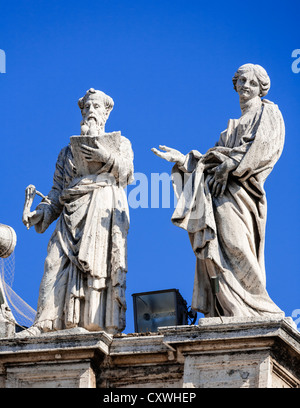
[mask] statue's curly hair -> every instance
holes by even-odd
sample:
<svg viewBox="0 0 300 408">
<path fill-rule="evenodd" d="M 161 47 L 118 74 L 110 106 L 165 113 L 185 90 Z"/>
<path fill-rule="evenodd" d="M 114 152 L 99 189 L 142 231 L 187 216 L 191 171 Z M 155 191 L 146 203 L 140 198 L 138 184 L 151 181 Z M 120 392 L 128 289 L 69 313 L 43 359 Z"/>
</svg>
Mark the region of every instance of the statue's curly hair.
<svg viewBox="0 0 300 408">
<path fill-rule="evenodd" d="M 259 83 L 260 87 L 260 95 L 261 97 L 266 96 L 270 88 L 271 82 L 269 77 L 265 69 L 259 65 L 255 64 L 252 64 L 248 63 L 250 64 L 245 64 L 240 67 L 239 68 L 232 79 L 234 88 L 237 92 L 236 85 L 237 81 L 240 75 L 245 72 L 250 71 L 254 71 L 254 73 Z"/>
<path fill-rule="evenodd" d="M 106 107 L 107 115 L 110 113 L 113 108 L 114 104 L 114 102 L 112 98 L 104 93 L 104 92 L 97 90 L 93 89 L 95 88 L 90 88 L 83 97 L 78 100 L 78 105 L 81 110 L 83 109 L 85 102 L 92 94 L 96 94 L 96 95 Z"/>
</svg>

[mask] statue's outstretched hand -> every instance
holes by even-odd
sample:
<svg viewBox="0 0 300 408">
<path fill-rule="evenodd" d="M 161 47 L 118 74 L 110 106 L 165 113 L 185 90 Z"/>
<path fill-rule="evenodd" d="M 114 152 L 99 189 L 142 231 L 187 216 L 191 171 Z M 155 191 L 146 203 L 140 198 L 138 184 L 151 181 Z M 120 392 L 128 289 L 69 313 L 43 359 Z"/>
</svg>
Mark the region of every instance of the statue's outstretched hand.
<svg viewBox="0 0 300 408">
<path fill-rule="evenodd" d="M 155 148 L 152 148 L 151 151 L 159 157 L 166 160 L 170 162 L 174 162 L 182 166 L 185 160 L 185 155 L 182 154 L 182 153 L 175 149 L 165 146 L 159 145 L 159 150 Z M 163 152 L 159 151 L 161 150 L 165 151 Z"/>
</svg>

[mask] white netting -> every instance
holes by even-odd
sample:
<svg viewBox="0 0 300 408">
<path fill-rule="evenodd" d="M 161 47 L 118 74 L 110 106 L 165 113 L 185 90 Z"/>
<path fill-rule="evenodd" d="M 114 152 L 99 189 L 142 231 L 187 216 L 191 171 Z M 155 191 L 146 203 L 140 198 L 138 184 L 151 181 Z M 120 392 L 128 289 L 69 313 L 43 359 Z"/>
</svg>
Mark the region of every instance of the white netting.
<svg viewBox="0 0 300 408">
<path fill-rule="evenodd" d="M 0 258 L 0 279 L 1 281 L 5 299 L 13 314 L 16 321 L 18 325 L 24 327 L 28 327 L 32 325 L 35 317 L 36 311 L 30 306 L 18 295 L 14 292 L 12 288 L 14 276 L 15 264 L 15 257 L 14 252 L 7 258 Z"/>
</svg>

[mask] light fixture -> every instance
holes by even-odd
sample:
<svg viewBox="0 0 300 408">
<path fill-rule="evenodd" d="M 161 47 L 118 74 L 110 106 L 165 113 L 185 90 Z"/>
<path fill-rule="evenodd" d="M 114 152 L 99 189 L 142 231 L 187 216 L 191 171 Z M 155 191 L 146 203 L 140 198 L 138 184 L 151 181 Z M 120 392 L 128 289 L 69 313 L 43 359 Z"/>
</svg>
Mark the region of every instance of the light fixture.
<svg viewBox="0 0 300 408">
<path fill-rule="evenodd" d="M 187 303 L 180 294 L 178 289 L 170 289 L 168 290 L 162 290 L 149 292 L 137 293 L 133 294 L 134 317 L 135 331 L 137 333 L 156 332 L 159 326 L 160 327 L 182 325 L 187 325 L 189 318 L 193 318 L 195 323 L 197 312 L 188 311 Z"/>
</svg>

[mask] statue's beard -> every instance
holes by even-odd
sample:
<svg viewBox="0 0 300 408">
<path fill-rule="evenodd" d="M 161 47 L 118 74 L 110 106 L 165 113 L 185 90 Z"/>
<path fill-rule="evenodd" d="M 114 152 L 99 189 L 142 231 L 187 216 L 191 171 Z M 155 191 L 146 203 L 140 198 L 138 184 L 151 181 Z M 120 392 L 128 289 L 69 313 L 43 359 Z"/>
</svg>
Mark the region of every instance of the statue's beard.
<svg viewBox="0 0 300 408">
<path fill-rule="evenodd" d="M 81 122 L 81 134 L 84 135 L 99 135 L 103 133 L 104 133 L 104 131 L 105 121 L 103 120 L 99 121 L 96 117 L 89 117 L 91 118 L 83 119 Z"/>
</svg>

